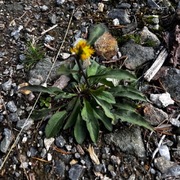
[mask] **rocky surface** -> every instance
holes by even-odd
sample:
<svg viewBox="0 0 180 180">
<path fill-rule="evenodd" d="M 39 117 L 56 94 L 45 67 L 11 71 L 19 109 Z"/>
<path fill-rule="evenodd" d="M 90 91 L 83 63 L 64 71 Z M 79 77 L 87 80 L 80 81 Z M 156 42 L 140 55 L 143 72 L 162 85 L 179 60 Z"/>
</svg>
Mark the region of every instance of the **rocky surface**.
<svg viewBox="0 0 180 180">
<path fill-rule="evenodd" d="M 57 0 L 31 0 L 8 1 L 0 0 L 0 7 L 0 90 L 0 179 L 70 179 L 74 180 L 79 179 L 146 179 L 179 179 L 180 143 L 180 125 L 179 114 L 180 110 L 179 83 L 178 35 L 179 13 L 180 6 L 179 2 L 174 0 L 158 1 L 153 0 L 143 1 L 113 1 Z M 26 120 L 32 109 L 37 96 L 33 94 L 26 95 L 17 91 L 19 85 L 25 82 L 32 84 L 40 84 L 45 81 L 63 40 L 71 16 L 74 11 L 70 28 L 52 73 L 47 83 L 53 85 L 58 78 L 56 71 L 60 64 L 71 61 L 69 49 L 77 38 L 87 38 L 89 28 L 96 23 L 104 23 L 112 36 L 113 51 L 108 51 L 108 39 L 101 39 L 100 44 L 106 44 L 106 54 L 102 50 L 93 56 L 100 62 L 107 61 L 109 65 L 119 65 L 123 68 L 136 72 L 140 78 L 140 88 L 147 98 L 150 104 L 142 104 L 139 110 L 143 112 L 145 117 L 155 128 L 155 132 L 121 123 L 115 126 L 112 133 L 102 131 L 98 143 L 94 145 L 88 138 L 83 145 L 77 144 L 73 138 L 71 131 L 65 131 L 53 139 L 45 139 L 44 128 L 48 118 L 38 121 L 32 119 Z M 150 83 L 145 82 L 142 78 L 145 70 L 149 68 L 157 56 L 162 46 L 167 48 L 169 56 L 161 69 Z M 30 42 L 35 42 L 40 45 L 45 53 L 45 57 L 41 59 L 32 68 L 28 69 L 25 63 L 27 59 L 27 50 Z M 153 101 L 152 96 L 158 94 L 158 96 L 164 94 L 169 96 L 171 103 L 167 104 L 167 98 L 163 99 L 163 103 L 158 101 Z M 92 147 L 97 161 L 93 160 L 88 147 Z M 164 34 L 169 34 L 168 42 Z M 172 61 L 173 54 L 177 57 Z M 125 61 L 120 55 L 126 56 Z M 7 153 L 12 148 L 12 152 Z M 11 147 L 14 142 L 15 146 Z"/>
</svg>

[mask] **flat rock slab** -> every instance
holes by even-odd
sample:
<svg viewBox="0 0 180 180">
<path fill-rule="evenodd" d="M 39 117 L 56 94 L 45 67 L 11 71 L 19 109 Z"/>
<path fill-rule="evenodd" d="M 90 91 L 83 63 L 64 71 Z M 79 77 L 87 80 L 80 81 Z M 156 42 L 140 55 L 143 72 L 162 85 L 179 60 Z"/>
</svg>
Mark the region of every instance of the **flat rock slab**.
<svg viewBox="0 0 180 180">
<path fill-rule="evenodd" d="M 133 70 L 134 70 L 138 67 L 146 62 L 154 59 L 155 57 L 155 52 L 153 48 L 152 47 L 148 47 L 142 46 L 138 44 L 131 40 L 124 44 L 120 49 L 120 50 L 123 56 L 124 55 L 128 57 L 128 58 L 125 62 L 126 69 L 127 68 Z"/>
<path fill-rule="evenodd" d="M 144 145 L 142 139 L 140 128 L 135 126 L 135 127 L 128 128 L 124 128 L 124 129 L 118 132 L 116 132 L 105 135 L 105 140 L 107 144 L 113 144 L 118 148 L 116 149 L 120 149 L 120 151 L 133 155 L 134 155 L 140 158 L 145 158 L 145 150 Z"/>
<path fill-rule="evenodd" d="M 53 63 L 52 64 L 51 58 L 46 58 L 43 60 L 38 62 L 35 67 L 31 70 L 30 69 L 29 78 L 29 83 L 32 85 L 39 85 L 44 82 L 45 82 L 46 79 L 48 75 Z M 62 64 L 69 63 L 68 59 L 67 61 L 56 61 L 56 62 L 53 68 L 49 78 L 51 80 L 53 80 L 59 76 L 57 73 L 57 71 Z"/>
</svg>

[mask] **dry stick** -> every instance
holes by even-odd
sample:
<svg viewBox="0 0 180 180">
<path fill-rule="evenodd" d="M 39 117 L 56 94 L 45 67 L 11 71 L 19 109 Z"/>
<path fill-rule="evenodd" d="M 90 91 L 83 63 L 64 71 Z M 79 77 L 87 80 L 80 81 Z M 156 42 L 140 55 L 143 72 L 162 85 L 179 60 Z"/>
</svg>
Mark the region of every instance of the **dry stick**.
<svg viewBox="0 0 180 180">
<path fill-rule="evenodd" d="M 41 93 L 39 93 L 37 98 L 27 118 L 25 122 L 17 136 L 14 142 L 10 148 L 10 149 L 5 157 L 3 162 L 2 163 L 0 167 L 0 169 L 1 171 L 3 167 L 9 156 L 13 149 L 16 145 L 18 142 L 20 138 L 20 136 L 22 133 L 27 123 L 30 118 L 30 117 L 32 114 L 33 110 L 34 110 L 37 103 L 41 95 Z M 54 57 L 54 61 L 49 72 L 45 81 L 46 84 L 48 80 L 53 68 L 58 57 L 60 53 L 64 43 L 67 36 L 67 34 L 69 30 L 72 19 L 74 12 L 75 11 L 73 11 L 70 19 L 68 25 L 67 29 L 62 42 L 58 52 L 55 58 Z"/>
<path fill-rule="evenodd" d="M 144 77 L 149 83 L 151 80 L 159 70 L 163 64 L 166 59 L 168 55 L 168 53 L 166 49 L 164 48 L 160 53 L 155 61 L 152 65 L 145 73 Z"/>
<path fill-rule="evenodd" d="M 164 138 L 165 140 L 166 135 L 163 135 L 160 140 L 158 144 L 156 149 L 155 150 L 152 155 L 152 161 L 154 159 L 156 155 L 159 150 L 160 147 L 163 142 Z"/>
<path fill-rule="evenodd" d="M 45 35 L 44 34 L 58 26 L 57 24 L 53 26 L 46 30 L 41 33 L 41 35 Z"/>
</svg>

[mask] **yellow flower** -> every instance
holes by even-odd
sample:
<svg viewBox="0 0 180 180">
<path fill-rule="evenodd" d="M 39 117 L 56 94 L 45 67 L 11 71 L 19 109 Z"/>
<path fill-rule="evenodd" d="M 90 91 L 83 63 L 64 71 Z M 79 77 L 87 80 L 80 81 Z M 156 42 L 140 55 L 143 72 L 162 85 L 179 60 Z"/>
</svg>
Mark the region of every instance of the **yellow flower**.
<svg viewBox="0 0 180 180">
<path fill-rule="evenodd" d="M 70 49 L 71 53 L 75 53 L 81 60 L 86 60 L 94 53 L 94 49 L 89 45 L 88 44 L 86 40 L 82 39 L 80 40 L 79 41 L 72 49 L 71 47 L 71 51 Z"/>
</svg>

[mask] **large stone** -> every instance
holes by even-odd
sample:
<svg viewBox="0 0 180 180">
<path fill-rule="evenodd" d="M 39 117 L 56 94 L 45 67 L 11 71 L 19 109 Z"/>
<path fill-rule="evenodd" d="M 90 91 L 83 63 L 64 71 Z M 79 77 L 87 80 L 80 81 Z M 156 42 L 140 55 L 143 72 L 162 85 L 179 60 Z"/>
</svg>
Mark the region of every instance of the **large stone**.
<svg viewBox="0 0 180 180">
<path fill-rule="evenodd" d="M 151 47 L 146 47 L 135 43 L 134 41 L 130 40 L 121 47 L 120 50 L 123 56 L 124 55 L 128 57 L 128 58 L 125 62 L 125 66 L 129 69 L 134 70 L 138 67 L 147 62 L 154 59 L 155 57 L 155 52 L 153 48 Z"/>
<path fill-rule="evenodd" d="M 144 110 L 144 114 L 146 121 L 147 121 L 152 125 L 156 126 L 163 122 L 164 121 L 168 119 L 168 114 L 166 113 L 162 110 L 151 105 L 152 104 L 147 104 L 147 106 L 146 104 L 144 108 L 143 112 Z"/>
<path fill-rule="evenodd" d="M 131 128 L 125 128 L 122 130 L 121 131 L 112 133 L 105 135 L 105 140 L 107 144 L 114 144 L 120 151 L 134 155 L 140 158 L 145 158 L 145 150 L 144 145 L 142 140 L 140 128 L 136 126 L 135 126 Z"/>
<path fill-rule="evenodd" d="M 39 85 L 44 82 L 45 82 L 46 79 L 53 64 L 51 60 L 51 58 L 48 58 L 48 57 L 43 60 L 39 61 L 36 65 L 31 71 L 30 69 L 29 78 L 29 83 L 32 85 Z M 49 80 L 54 80 L 58 77 L 60 76 L 58 74 L 57 71 L 61 65 L 65 64 L 69 64 L 69 65 L 73 62 L 70 60 L 66 60 L 64 61 L 56 61 L 56 62 L 52 69 L 51 73 L 49 77 Z"/>
</svg>

